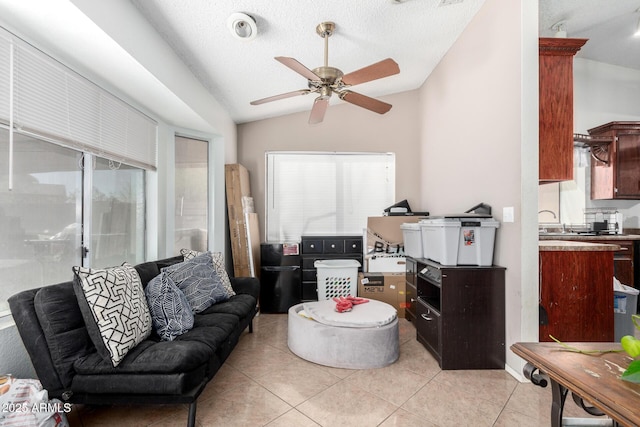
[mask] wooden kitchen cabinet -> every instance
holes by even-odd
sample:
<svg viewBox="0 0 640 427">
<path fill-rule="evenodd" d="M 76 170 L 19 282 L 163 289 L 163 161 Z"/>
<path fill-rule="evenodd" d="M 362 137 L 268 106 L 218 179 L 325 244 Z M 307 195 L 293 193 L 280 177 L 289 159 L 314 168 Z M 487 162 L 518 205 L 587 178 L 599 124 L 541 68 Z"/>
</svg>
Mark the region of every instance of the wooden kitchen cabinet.
<svg viewBox="0 0 640 427">
<path fill-rule="evenodd" d="M 540 241 L 540 312 L 539 341 L 552 341 L 550 335 L 563 342 L 610 342 L 614 340 L 613 284 L 614 267 L 613 262 L 613 253 L 619 246 L 608 244 L 596 244 L 584 242 L 576 242 Z"/>
<path fill-rule="evenodd" d="M 589 136 L 602 138 L 607 137 L 612 142 L 591 146 L 592 155 L 591 170 L 591 199 L 640 199 L 640 122 L 611 122 L 589 130 Z"/>
<path fill-rule="evenodd" d="M 539 182 L 551 182 L 569 180 L 573 179 L 573 60 L 574 56 L 588 39 L 556 38 L 539 38 Z"/>
<path fill-rule="evenodd" d="M 635 267 L 634 263 L 635 255 L 635 242 L 632 240 L 617 240 L 613 241 L 608 239 L 593 239 L 583 240 L 592 243 L 612 243 L 620 246 L 620 250 L 615 252 L 613 256 L 614 268 L 614 275 L 622 283 L 629 286 L 636 287 L 635 280 Z"/>
</svg>

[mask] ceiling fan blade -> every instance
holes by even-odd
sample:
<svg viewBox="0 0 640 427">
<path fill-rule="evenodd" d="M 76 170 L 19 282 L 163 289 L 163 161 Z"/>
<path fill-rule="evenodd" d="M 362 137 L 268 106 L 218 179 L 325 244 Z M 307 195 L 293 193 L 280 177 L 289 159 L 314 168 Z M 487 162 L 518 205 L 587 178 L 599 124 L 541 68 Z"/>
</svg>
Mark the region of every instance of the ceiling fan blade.
<svg viewBox="0 0 640 427">
<path fill-rule="evenodd" d="M 319 81 L 322 79 L 314 73 L 309 69 L 295 59 L 290 57 L 278 56 L 280 57 L 275 57 L 275 59 L 291 69 L 309 80 L 314 81 Z"/>
<path fill-rule="evenodd" d="M 329 97 L 325 96 L 320 96 L 315 99 L 314 104 L 311 111 L 309 119 L 309 124 L 317 124 L 322 122 L 324 118 L 327 108 L 329 104 Z"/>
<path fill-rule="evenodd" d="M 340 99 L 353 104 L 377 113 L 380 114 L 384 114 L 389 111 L 392 107 L 392 105 L 370 97 L 355 92 L 349 91 L 344 91 L 339 94 Z"/>
<path fill-rule="evenodd" d="M 269 97 L 257 100 L 250 102 L 251 105 L 258 105 L 278 100 L 292 97 L 300 95 L 305 95 L 311 92 L 310 90 L 306 89 L 301 89 L 303 90 L 298 90 Z"/>
<path fill-rule="evenodd" d="M 399 73 L 400 71 L 398 64 L 392 58 L 389 58 L 360 69 L 347 74 L 342 77 L 342 82 L 347 85 L 355 85 L 386 77 Z"/>
</svg>

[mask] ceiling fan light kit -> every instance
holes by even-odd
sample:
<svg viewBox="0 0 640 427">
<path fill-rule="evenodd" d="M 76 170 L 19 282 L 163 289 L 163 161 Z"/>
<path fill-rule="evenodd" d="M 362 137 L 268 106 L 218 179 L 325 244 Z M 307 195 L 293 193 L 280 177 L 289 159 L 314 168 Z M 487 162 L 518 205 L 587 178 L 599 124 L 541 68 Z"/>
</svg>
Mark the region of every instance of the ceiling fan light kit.
<svg viewBox="0 0 640 427">
<path fill-rule="evenodd" d="M 256 20 L 251 16 L 247 14 L 238 12 L 231 14 L 227 20 L 227 26 L 234 37 L 240 40 L 247 41 L 254 39 L 258 34 Z"/>
<path fill-rule="evenodd" d="M 398 65 L 391 57 L 345 75 L 339 68 L 328 66 L 328 40 L 335 30 L 335 22 L 323 22 L 316 27 L 316 33 L 324 39 L 324 65 L 311 70 L 293 58 L 280 56 L 275 59 L 307 79 L 309 89 L 298 90 L 253 101 L 250 105 L 258 105 L 273 101 L 311 93 L 319 94 L 313 104 L 309 119 L 309 124 L 316 124 L 322 122 L 332 94 L 335 93 L 340 99 L 352 104 L 380 114 L 388 112 L 392 106 L 376 99 L 348 90 L 352 86 L 394 75 L 400 72 Z"/>
</svg>

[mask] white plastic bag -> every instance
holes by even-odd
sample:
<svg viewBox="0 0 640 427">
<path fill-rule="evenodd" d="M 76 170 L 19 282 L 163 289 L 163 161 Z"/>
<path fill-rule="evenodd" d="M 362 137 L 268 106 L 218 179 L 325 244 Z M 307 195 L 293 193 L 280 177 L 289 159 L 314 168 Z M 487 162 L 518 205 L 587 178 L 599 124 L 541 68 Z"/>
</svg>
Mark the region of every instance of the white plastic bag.
<svg viewBox="0 0 640 427">
<path fill-rule="evenodd" d="M 9 375 L 1 375 L 0 380 L 0 427 L 6 426 L 31 427 L 70 427 L 65 414 L 71 411 L 71 404 L 62 402 L 57 399 L 49 400 L 47 391 L 43 389 L 39 381 L 34 379 L 16 379 Z"/>
</svg>

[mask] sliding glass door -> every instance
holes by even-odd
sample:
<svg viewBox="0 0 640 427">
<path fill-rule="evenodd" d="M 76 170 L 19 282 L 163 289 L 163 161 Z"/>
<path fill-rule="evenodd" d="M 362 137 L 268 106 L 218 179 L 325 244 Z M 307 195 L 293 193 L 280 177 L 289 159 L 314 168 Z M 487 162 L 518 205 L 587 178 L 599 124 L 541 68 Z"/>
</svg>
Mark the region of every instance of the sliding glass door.
<svg viewBox="0 0 640 427">
<path fill-rule="evenodd" d="M 97 157 L 30 136 L 14 133 L 13 149 L 10 149 L 9 131 L 0 127 L 0 315 L 7 310 L 6 299 L 19 291 L 73 279 L 71 267 L 81 265 L 97 268 L 118 265 L 125 261 L 133 264 L 143 262 L 145 255 L 145 199 L 144 170 Z"/>
<path fill-rule="evenodd" d="M 64 281 L 71 279 L 71 266 L 81 264 L 81 214 L 82 186 L 81 153 L 19 134 L 15 134 L 13 156 L 10 168 L 9 145 L 9 131 L 0 128 L 0 310 L 8 297 L 21 290 L 37 287 L 44 284 Z"/>
<path fill-rule="evenodd" d="M 135 264 L 144 261 L 145 223 L 144 170 L 101 158 L 97 158 L 93 164 L 91 202 L 91 249 L 89 253 L 92 266 L 108 266 L 119 265 L 125 260 L 131 264 Z"/>
<path fill-rule="evenodd" d="M 208 142 L 201 140 L 177 136 L 175 140 L 175 193 L 176 197 L 175 204 L 176 208 L 175 217 L 175 250 L 177 254 L 180 249 L 185 248 L 200 251 L 207 251 L 208 207 L 208 177 L 209 173 L 208 160 Z"/>
</svg>

